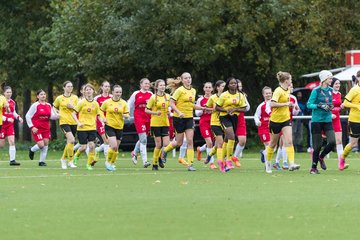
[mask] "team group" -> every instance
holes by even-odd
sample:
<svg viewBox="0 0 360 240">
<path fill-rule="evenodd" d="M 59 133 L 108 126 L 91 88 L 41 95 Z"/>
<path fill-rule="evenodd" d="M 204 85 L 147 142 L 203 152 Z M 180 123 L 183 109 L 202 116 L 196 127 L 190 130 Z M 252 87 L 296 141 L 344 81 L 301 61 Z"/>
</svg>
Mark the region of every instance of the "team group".
<svg viewBox="0 0 360 240">
<path fill-rule="evenodd" d="M 218 80 L 214 85 L 210 82 L 206 82 L 203 88 L 204 94 L 195 102 L 196 91 L 192 86 L 192 76 L 186 72 L 176 79 L 158 80 L 152 83 L 146 78 L 140 80 L 140 90 L 134 92 L 128 101 L 122 100 L 122 86 L 114 85 L 111 90 L 110 83 L 106 81 L 102 83 L 98 96 L 94 97 L 95 89 L 91 84 L 82 85 L 80 98 L 73 94 L 73 85 L 69 80 L 63 83 L 64 93 L 56 98 L 52 106 L 46 102 L 46 94 L 43 90 L 37 91 L 37 100 L 30 108 L 26 115 L 26 120 L 36 144 L 29 149 L 29 158 L 33 160 L 35 152 L 40 151 L 39 166 L 46 166 L 46 158 L 50 136 L 50 119 L 59 119 L 59 124 L 67 140 L 61 159 L 61 166 L 64 170 L 68 167 L 75 168 L 82 152 L 87 152 L 87 169 L 92 170 L 99 158 L 98 153 L 104 150 L 106 170 L 114 171 L 123 132 L 124 120 L 133 113 L 135 125 L 139 138 L 131 154 L 133 163 L 136 164 L 139 153 L 145 168 L 151 166 L 154 171 L 165 167 L 167 153 L 180 146 L 178 162 L 186 166 L 189 171 L 195 171 L 194 163 L 195 153 L 193 144 L 194 130 L 194 113 L 200 117 L 199 125 L 201 134 L 206 143 L 197 149 L 197 159 L 201 161 L 201 153 L 206 151 L 207 155 L 204 163 L 209 165 L 211 169 L 219 169 L 222 173 L 241 166 L 240 161 L 246 141 L 246 126 L 244 112 L 249 111 L 250 107 L 242 87 L 241 81 L 232 77 L 226 81 Z M 344 160 L 357 144 L 360 133 L 360 71 L 354 79 L 354 85 L 342 103 L 340 90 L 340 81 L 334 78 L 331 72 L 324 70 L 319 73 L 320 85 L 312 90 L 307 106 L 312 112 L 311 129 L 313 146 L 311 174 L 318 174 L 317 164 L 326 171 L 325 157 L 336 145 L 339 171 L 349 167 Z M 271 173 L 273 168 L 293 171 L 299 169 L 300 165 L 295 163 L 295 155 L 292 139 L 292 116 L 300 111 L 295 97 L 291 95 L 292 85 L 292 76 L 286 72 L 277 72 L 278 86 L 273 93 L 269 86 L 262 89 L 264 100 L 257 108 L 254 118 L 258 129 L 258 134 L 265 148 L 261 153 L 266 173 Z M 16 152 L 14 134 L 14 120 L 24 121 L 15 111 L 15 102 L 11 99 L 12 91 L 7 85 L 4 89 L 4 96 L 0 96 L 1 118 L 0 147 L 4 146 L 6 137 L 9 143 L 10 166 L 16 166 L 21 164 L 15 160 Z M 350 108 L 349 119 L 350 140 L 343 150 L 340 112 L 343 107 Z M 147 160 L 147 136 L 150 132 L 154 139 L 155 143 L 152 164 Z M 274 165 L 271 160 L 277 147 L 278 153 Z M 101 141 L 101 145 L 96 148 L 95 143 L 97 136 Z M 278 163 L 281 155 L 283 162 L 282 166 Z M 79 140 L 75 146 L 75 135 Z M 215 154 L 217 159 L 217 167 L 214 160 Z M 151 86 L 154 90 L 154 95 L 150 90 Z M 326 138 L 325 147 L 322 141 Z M 170 89 L 170 94 L 165 92 Z"/>
</svg>

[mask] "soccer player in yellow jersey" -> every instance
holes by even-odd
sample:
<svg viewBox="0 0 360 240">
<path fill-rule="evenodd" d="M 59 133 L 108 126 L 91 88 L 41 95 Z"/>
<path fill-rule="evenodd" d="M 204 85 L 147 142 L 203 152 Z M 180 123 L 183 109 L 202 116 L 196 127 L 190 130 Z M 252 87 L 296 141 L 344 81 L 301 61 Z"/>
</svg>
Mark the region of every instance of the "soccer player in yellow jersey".
<svg viewBox="0 0 360 240">
<path fill-rule="evenodd" d="M 350 108 L 349 116 L 348 120 L 349 124 L 350 139 L 349 143 L 345 146 L 344 150 L 340 158 L 339 165 L 339 170 L 344 170 L 349 166 L 345 162 L 346 157 L 348 156 L 352 149 L 358 145 L 358 141 L 360 136 L 360 71 L 358 71 L 356 76 L 354 80 L 354 85 L 345 97 L 343 104 L 345 108 Z"/>
<path fill-rule="evenodd" d="M 124 123 L 124 118 L 129 118 L 129 110 L 126 101 L 121 98 L 122 94 L 122 88 L 118 85 L 114 85 L 112 89 L 112 98 L 105 100 L 100 108 L 106 114 L 105 121 L 105 132 L 107 136 L 109 143 L 109 147 L 107 157 L 105 164 L 107 170 L 111 171 L 115 171 L 115 164 L 118 154 L 118 150 L 122 139 Z"/>
<path fill-rule="evenodd" d="M 290 165 L 288 170 L 293 171 L 299 169 L 301 165 L 295 164 L 294 159 L 294 149 L 292 141 L 292 129 L 290 119 L 290 113 L 289 108 L 293 106 L 293 104 L 290 100 L 290 87 L 292 83 L 292 76 L 287 72 L 281 72 L 281 71 L 277 73 L 277 77 L 280 86 L 276 88 L 273 94 L 270 105 L 272 108 L 272 112 L 270 116 L 269 124 L 270 136 L 270 144 L 266 148 L 266 152 L 267 156 L 265 162 L 265 169 L 267 173 L 272 173 L 272 168 L 271 159 L 280 136 L 281 131 L 284 137 L 283 145 L 286 149 L 287 157 Z"/>
<path fill-rule="evenodd" d="M 218 160 L 219 165 L 221 173 L 233 168 L 232 160 L 232 155 L 234 151 L 235 139 L 235 134 L 237 127 L 238 116 L 240 112 L 245 111 L 246 107 L 246 101 L 244 96 L 238 89 L 238 81 L 234 77 L 230 77 L 226 82 L 225 88 L 225 92 L 221 94 L 216 104 L 216 110 L 220 112 L 219 116 L 221 125 L 224 131 L 225 135 L 225 141 L 221 149 L 218 148 L 218 157 L 224 155 L 220 152 L 224 149 L 226 149 L 226 162 L 224 158 Z"/>
<path fill-rule="evenodd" d="M 190 73 L 184 72 L 181 77 L 175 80 L 173 79 L 168 79 L 167 82 L 168 86 L 171 88 L 173 93 L 170 100 L 170 106 L 174 111 L 173 119 L 173 123 L 176 133 L 175 140 L 165 147 L 162 155 L 161 159 L 166 159 L 166 153 L 171 151 L 175 148 L 182 145 L 184 138 L 184 132 L 188 143 L 187 146 L 188 170 L 191 171 L 197 171 L 193 166 L 194 154 L 193 141 L 194 129 L 193 110 L 206 110 L 206 107 L 196 106 L 195 104 L 196 90 L 191 86 L 192 80 Z"/>
<path fill-rule="evenodd" d="M 95 163 L 95 141 L 97 133 L 96 128 L 96 117 L 101 115 L 100 121 L 103 121 L 103 118 L 101 114 L 99 104 L 95 101 L 93 96 L 95 89 L 91 84 L 86 84 L 84 91 L 84 98 L 76 105 L 72 114 L 73 117 L 77 123 L 77 131 L 79 142 L 81 146 L 75 154 L 75 158 L 79 158 L 81 153 L 86 150 L 88 144 L 89 150 L 87 164 L 87 169 L 92 170 Z M 76 115 L 79 114 L 79 116 Z"/>
<path fill-rule="evenodd" d="M 64 93 L 56 98 L 53 104 L 53 106 L 60 117 L 59 121 L 60 127 L 66 137 L 67 143 L 64 149 L 63 154 L 61 158 L 61 167 L 66 170 L 68 165 L 70 167 L 75 169 L 76 165 L 73 162 L 74 147 L 76 131 L 77 126 L 76 122 L 72 116 L 74 109 L 78 102 L 78 97 L 72 93 L 73 89 L 73 84 L 69 81 L 65 81 L 63 84 Z"/>
<path fill-rule="evenodd" d="M 155 146 L 153 156 L 153 165 L 152 170 L 158 171 L 158 166 L 164 169 L 164 164 L 160 158 L 162 146 L 168 146 L 170 141 L 169 136 L 169 123 L 168 112 L 170 100 L 170 95 L 165 93 L 166 84 L 164 80 L 158 78 L 153 84 L 155 94 L 151 96 L 147 104 L 145 111 L 147 114 L 151 114 L 150 126 L 151 128 L 151 133 L 154 138 L 155 142 Z"/>
</svg>

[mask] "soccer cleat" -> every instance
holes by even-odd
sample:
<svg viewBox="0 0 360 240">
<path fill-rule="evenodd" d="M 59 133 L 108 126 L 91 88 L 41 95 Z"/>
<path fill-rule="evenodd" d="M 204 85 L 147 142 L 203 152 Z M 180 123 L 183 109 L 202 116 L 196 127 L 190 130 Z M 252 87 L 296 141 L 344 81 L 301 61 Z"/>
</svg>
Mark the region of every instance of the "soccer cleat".
<svg viewBox="0 0 360 240">
<path fill-rule="evenodd" d="M 21 164 L 15 161 L 17 160 L 11 160 L 9 163 L 10 166 L 18 166 Z"/>
<path fill-rule="evenodd" d="M 265 169 L 266 173 L 272 173 L 272 169 L 271 162 L 267 161 L 265 161 Z"/>
<path fill-rule="evenodd" d="M 345 163 L 345 158 L 342 156 L 341 155 L 339 159 L 339 163 L 338 167 L 340 171 L 344 171 L 343 170 L 348 168 L 349 166 L 349 165 Z"/>
<path fill-rule="evenodd" d="M 39 164 L 37 165 L 42 166 L 46 166 L 48 165 L 44 162 L 39 162 Z"/>
<path fill-rule="evenodd" d="M 202 155 L 200 148 L 200 146 L 198 146 L 197 149 L 197 160 L 200 161 L 201 161 Z"/>
<path fill-rule="evenodd" d="M 189 167 L 188 165 L 188 171 L 196 171 L 196 169 L 192 166 L 194 165 L 190 165 Z"/>
<path fill-rule="evenodd" d="M 110 164 L 106 165 L 106 169 L 109 171 L 114 171 L 115 169 L 111 166 L 113 165 Z"/>
<path fill-rule="evenodd" d="M 93 170 L 93 167 L 89 164 L 86 165 L 87 170 L 91 170 L 89 171 Z"/>
<path fill-rule="evenodd" d="M 131 158 L 134 165 L 138 164 L 137 163 L 137 156 L 134 150 L 133 152 L 132 150 L 131 154 Z"/>
<path fill-rule="evenodd" d="M 262 163 L 265 163 L 265 156 L 263 152 L 263 150 L 261 150 L 260 153 L 260 159 Z"/>
<path fill-rule="evenodd" d="M 67 169 L 67 160 L 65 160 L 61 159 L 61 168 L 63 169 Z"/>
<path fill-rule="evenodd" d="M 79 156 L 74 156 L 73 164 L 74 163 L 76 165 L 77 165 L 79 160 Z"/>
<path fill-rule="evenodd" d="M 178 161 L 180 163 L 185 166 L 188 166 L 188 162 L 183 158 L 179 158 Z"/>
<path fill-rule="evenodd" d="M 241 167 L 241 165 L 239 160 L 240 159 L 234 156 L 232 156 L 231 160 L 234 162 L 236 167 L 239 168 Z"/>
<path fill-rule="evenodd" d="M 208 164 L 211 160 L 212 156 L 208 155 L 207 154 L 206 160 L 205 158 L 204 164 Z"/>
<path fill-rule="evenodd" d="M 98 162 L 95 160 L 93 160 L 90 164 L 92 167 L 96 165 L 95 164 Z"/>
<path fill-rule="evenodd" d="M 33 160 L 34 158 L 34 152 L 30 150 L 32 149 L 30 147 L 29 149 L 29 153 L 28 153 L 30 160 Z"/>
<path fill-rule="evenodd" d="M 159 164 L 160 168 L 164 168 L 165 166 L 163 160 L 159 159 Z"/>
<path fill-rule="evenodd" d="M 300 169 L 300 165 L 294 163 L 291 165 L 290 166 L 288 170 L 290 171 L 299 170 Z"/>
<path fill-rule="evenodd" d="M 284 170 L 288 170 L 289 168 L 288 163 L 287 162 L 283 162 L 282 170 L 283 169 Z"/>
<path fill-rule="evenodd" d="M 313 168 L 310 169 L 310 174 L 320 174 L 318 170 L 319 169 Z"/>
<path fill-rule="evenodd" d="M 158 171 L 159 169 L 158 170 L 158 165 L 153 165 L 152 168 L 153 171 Z"/>
<path fill-rule="evenodd" d="M 283 170 L 281 166 L 280 167 L 279 163 L 274 163 L 273 166 L 274 169 L 279 170 Z"/>
<path fill-rule="evenodd" d="M 77 167 L 74 163 L 74 161 L 70 161 L 69 163 L 68 161 L 68 166 L 71 168 L 77 168 Z"/>
<path fill-rule="evenodd" d="M 160 154 L 161 161 L 162 159 L 165 164 L 166 162 L 167 152 L 164 151 L 164 148 L 162 148 L 161 155 Z"/>
<path fill-rule="evenodd" d="M 327 169 L 324 158 L 323 158 L 319 156 L 319 160 L 321 168 L 324 170 L 326 170 Z"/>
<path fill-rule="evenodd" d="M 233 169 L 234 167 L 231 160 L 227 160 L 226 163 L 226 167 L 229 169 Z"/>
<path fill-rule="evenodd" d="M 219 170 L 224 173 L 225 173 L 225 162 L 220 160 L 218 160 Z"/>
<path fill-rule="evenodd" d="M 210 167 L 209 165 L 210 169 L 217 169 L 216 165 L 214 163 L 210 163 Z"/>
<path fill-rule="evenodd" d="M 143 168 L 146 168 L 152 165 L 150 164 L 152 163 L 146 162 L 145 162 L 143 166 L 145 167 Z"/>
</svg>

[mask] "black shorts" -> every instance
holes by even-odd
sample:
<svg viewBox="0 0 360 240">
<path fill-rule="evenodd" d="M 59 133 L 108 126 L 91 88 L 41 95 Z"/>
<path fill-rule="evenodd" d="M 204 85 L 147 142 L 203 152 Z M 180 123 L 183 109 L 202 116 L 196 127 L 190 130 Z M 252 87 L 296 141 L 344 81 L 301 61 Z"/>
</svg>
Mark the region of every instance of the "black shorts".
<svg viewBox="0 0 360 240">
<path fill-rule="evenodd" d="M 287 121 L 279 123 L 270 121 L 269 124 L 269 130 L 271 134 L 279 134 L 282 130 L 282 128 L 289 126 L 291 126 L 291 124 L 290 120 Z"/>
<path fill-rule="evenodd" d="M 69 132 L 70 132 L 74 135 L 72 136 L 76 136 L 77 130 L 77 125 L 62 124 L 61 126 L 60 124 L 60 127 L 64 134 L 68 133 Z"/>
<path fill-rule="evenodd" d="M 169 136 L 169 127 L 167 126 L 163 126 L 165 127 L 151 127 L 151 135 L 155 137 L 162 137 Z"/>
<path fill-rule="evenodd" d="M 177 133 L 183 133 L 188 129 L 194 129 L 194 122 L 193 118 L 183 118 L 173 117 L 173 125 L 176 132 Z"/>
<path fill-rule="evenodd" d="M 79 131 L 77 132 L 79 143 L 82 145 L 87 144 L 89 142 L 94 142 L 96 138 L 97 134 L 97 131 L 95 130 L 91 130 L 87 131 Z"/>
<path fill-rule="evenodd" d="M 212 125 L 211 128 L 212 131 L 215 136 L 222 136 L 224 135 L 223 128 L 222 130 L 221 126 L 216 126 Z"/>
<path fill-rule="evenodd" d="M 225 129 L 231 127 L 236 131 L 237 127 L 238 117 L 238 115 L 234 115 L 236 114 L 232 115 L 228 115 L 222 116 L 219 117 L 222 128 Z"/>
<path fill-rule="evenodd" d="M 311 133 L 314 134 L 322 134 L 323 131 L 325 133 L 329 131 L 334 131 L 332 122 L 311 122 Z"/>
<path fill-rule="evenodd" d="M 121 141 L 122 139 L 123 133 L 123 129 L 117 129 L 107 125 L 105 125 L 105 132 L 108 137 L 116 137 L 116 139 Z"/>
<path fill-rule="evenodd" d="M 351 137 L 355 138 L 359 138 L 360 136 L 360 123 L 354 122 L 350 122 L 349 120 L 349 132 Z"/>
</svg>

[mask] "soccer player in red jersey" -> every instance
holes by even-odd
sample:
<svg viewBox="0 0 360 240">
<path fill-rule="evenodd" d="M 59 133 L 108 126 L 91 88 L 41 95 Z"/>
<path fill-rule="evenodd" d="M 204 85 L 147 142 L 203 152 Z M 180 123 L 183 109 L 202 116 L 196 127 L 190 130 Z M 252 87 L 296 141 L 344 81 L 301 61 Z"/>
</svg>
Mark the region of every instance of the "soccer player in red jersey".
<svg viewBox="0 0 360 240">
<path fill-rule="evenodd" d="M 152 164 L 147 161 L 147 136 L 150 131 L 150 115 L 145 112 L 147 102 L 153 94 L 149 91 L 150 87 L 150 82 L 148 78 L 144 78 L 140 80 L 140 90 L 134 92 L 128 101 L 128 107 L 131 114 L 133 111 L 134 121 L 135 127 L 138 134 L 139 138 L 132 153 L 132 160 L 134 164 L 137 164 L 137 156 L 140 152 L 144 167 L 146 168 Z"/>
<path fill-rule="evenodd" d="M 332 97 L 334 107 L 332 110 L 332 120 L 333 128 L 335 133 L 336 145 L 336 149 L 338 157 L 339 160 L 343 152 L 342 135 L 342 128 L 340 118 L 340 113 L 343 108 L 341 92 L 340 91 L 340 80 L 336 78 L 332 79 L 331 87 L 333 88 Z"/>
<path fill-rule="evenodd" d="M 38 150 L 40 150 L 40 157 L 39 166 L 47 166 L 45 161 L 47 154 L 49 141 L 51 137 L 50 128 L 50 119 L 58 119 L 59 117 L 53 110 L 50 104 L 46 102 L 46 94 L 44 90 L 39 90 L 37 93 L 37 99 L 39 100 L 32 104 L 26 115 L 26 121 L 31 131 L 33 138 L 36 143 L 34 146 L 29 149 L 29 158 L 33 161 L 34 153 Z"/>
</svg>

